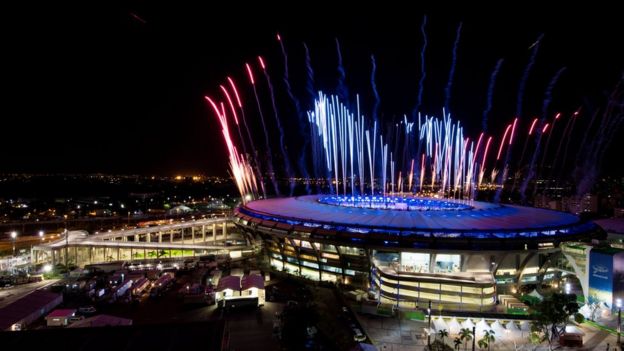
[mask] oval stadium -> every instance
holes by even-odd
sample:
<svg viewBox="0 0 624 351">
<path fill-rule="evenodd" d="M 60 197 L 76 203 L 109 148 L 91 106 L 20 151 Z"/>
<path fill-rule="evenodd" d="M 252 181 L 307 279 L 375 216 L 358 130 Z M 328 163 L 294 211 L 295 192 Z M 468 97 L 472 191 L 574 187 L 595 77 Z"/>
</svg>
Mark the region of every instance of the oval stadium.
<svg viewBox="0 0 624 351">
<path fill-rule="evenodd" d="M 349 284 L 367 291 L 381 302 L 409 308 L 424 307 L 429 302 L 456 309 L 474 310 L 494 306 L 502 295 L 514 293 L 525 285 L 533 285 L 539 290 L 543 282 L 559 279 L 562 271 L 575 276 L 582 288 L 586 290 L 584 242 L 604 238 L 605 234 L 597 225 L 572 214 L 537 208 L 460 200 L 410 197 L 345 197 L 325 195 L 304 196 L 258 200 L 240 206 L 235 212 L 235 224 L 264 242 L 266 258 L 273 269 L 314 280 Z"/>
</svg>

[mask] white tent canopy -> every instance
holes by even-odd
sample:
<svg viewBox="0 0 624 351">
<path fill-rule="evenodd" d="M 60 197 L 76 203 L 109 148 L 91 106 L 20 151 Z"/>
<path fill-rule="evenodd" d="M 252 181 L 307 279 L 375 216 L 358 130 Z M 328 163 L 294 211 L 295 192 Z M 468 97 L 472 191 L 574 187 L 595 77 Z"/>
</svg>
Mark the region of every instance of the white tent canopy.
<svg viewBox="0 0 624 351">
<path fill-rule="evenodd" d="M 475 326 L 473 322 L 472 322 L 470 318 L 469 318 L 462 322 L 462 327 L 465 328 L 471 329 Z"/>
<path fill-rule="evenodd" d="M 482 318 L 476 325 L 476 333 L 478 337 L 483 336 L 485 331 L 488 330 L 490 330 L 490 327 L 486 321 Z"/>
<path fill-rule="evenodd" d="M 448 332 L 449 332 L 449 328 L 444 320 L 440 315 L 438 318 L 433 321 L 434 322 L 434 326 L 437 331 L 445 330 Z"/>
<path fill-rule="evenodd" d="M 507 331 L 499 321 L 500 320 L 495 320 L 490 326 L 491 330 L 493 330 L 497 339 L 506 339 L 510 336 L 510 332 Z"/>
<path fill-rule="evenodd" d="M 510 320 L 505 326 L 506 329 L 512 331 L 518 331 L 520 330 L 516 323 L 514 321 Z"/>
<path fill-rule="evenodd" d="M 456 317 L 453 317 L 447 324 L 449 328 L 449 330 L 448 330 L 450 334 L 459 334 L 461 328 L 462 328 L 461 324 L 457 321 Z"/>
</svg>

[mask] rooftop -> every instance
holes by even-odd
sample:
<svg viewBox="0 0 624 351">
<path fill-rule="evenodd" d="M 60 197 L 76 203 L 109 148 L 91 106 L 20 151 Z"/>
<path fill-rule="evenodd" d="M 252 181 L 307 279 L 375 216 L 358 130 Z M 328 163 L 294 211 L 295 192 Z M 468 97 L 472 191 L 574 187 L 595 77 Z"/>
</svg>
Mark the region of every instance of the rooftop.
<svg viewBox="0 0 624 351">
<path fill-rule="evenodd" d="M 572 214 L 544 209 L 511 205 L 499 205 L 474 201 L 466 202 L 471 207 L 460 210 L 411 211 L 401 210 L 376 209 L 345 206 L 329 205 L 318 201 L 322 196 L 316 195 L 269 199 L 253 201 L 245 205 L 242 209 L 243 214 L 269 216 L 274 218 L 268 220 L 281 219 L 287 221 L 300 221 L 304 226 L 322 223 L 347 225 L 351 226 L 380 227 L 391 229 L 429 230 L 442 228 L 448 230 L 507 230 L 542 229 L 573 225 L 580 222 L 580 218 Z"/>
<path fill-rule="evenodd" d="M 76 312 L 76 309 L 56 309 L 46 316 L 46 318 L 61 318 L 73 316 Z"/>
<path fill-rule="evenodd" d="M 23 319 L 40 310 L 57 299 L 62 299 L 61 295 L 42 290 L 36 290 L 20 299 L 0 309 L 0 331 L 8 329 L 10 327 L 15 323 Z"/>
</svg>

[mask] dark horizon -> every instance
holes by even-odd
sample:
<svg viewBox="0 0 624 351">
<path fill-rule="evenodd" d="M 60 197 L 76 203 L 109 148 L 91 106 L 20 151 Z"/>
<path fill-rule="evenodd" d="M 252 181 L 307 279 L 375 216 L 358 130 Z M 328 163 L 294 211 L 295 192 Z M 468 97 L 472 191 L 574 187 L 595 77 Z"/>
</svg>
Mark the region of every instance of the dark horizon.
<svg viewBox="0 0 624 351">
<path fill-rule="evenodd" d="M 604 96 L 622 75 L 624 56 L 618 49 L 623 37 L 615 11 L 576 11 L 572 14 L 526 10 L 501 12 L 496 18 L 484 13 L 425 11 L 414 13 L 397 8 L 392 15 L 367 11 L 322 19 L 322 11 L 294 12 L 293 17 L 283 19 L 277 12 L 253 15 L 231 8 L 164 6 L 139 3 L 125 6 L 107 4 L 85 8 L 29 10 L 27 20 L 19 16 L 8 21 L 14 34 L 5 46 L 9 63 L 4 65 L 4 82 L 5 150 L 0 157 L 0 172 L 141 174 L 150 175 L 196 174 L 227 175 L 227 163 L 217 122 L 202 98 L 204 94 L 218 94 L 218 86 L 228 74 L 243 81 L 243 65 L 258 55 L 266 56 L 274 82 L 282 82 L 282 60 L 275 36 L 279 32 L 285 40 L 290 57 L 291 81 L 296 92 L 304 91 L 302 41 L 308 44 L 317 76 L 316 89 L 334 92 L 337 77 L 334 37 L 340 40 L 349 88 L 370 105 L 370 54 L 376 55 L 382 112 L 386 121 L 412 110 L 419 78 L 421 41 L 420 26 L 424 12 L 428 17 L 427 79 L 425 83 L 423 111 L 439 115 L 443 102 L 456 24 L 464 22 L 451 104 L 452 110 L 471 136 L 479 132 L 490 70 L 499 58 L 506 59 L 495 95 L 489 129 L 498 134 L 515 110 L 518 81 L 527 62 L 530 46 L 541 33 L 545 33 L 535 67 L 528 82 L 524 106 L 526 119 L 540 112 L 545 89 L 554 72 L 564 66 L 568 69 L 555 91 L 552 108 L 569 113 L 579 106 L 592 109 L 604 105 Z M 605 174 L 621 175 L 621 170 L 615 162 L 605 162 Z M 614 159 L 623 142 L 618 137 L 605 159 Z"/>
</svg>

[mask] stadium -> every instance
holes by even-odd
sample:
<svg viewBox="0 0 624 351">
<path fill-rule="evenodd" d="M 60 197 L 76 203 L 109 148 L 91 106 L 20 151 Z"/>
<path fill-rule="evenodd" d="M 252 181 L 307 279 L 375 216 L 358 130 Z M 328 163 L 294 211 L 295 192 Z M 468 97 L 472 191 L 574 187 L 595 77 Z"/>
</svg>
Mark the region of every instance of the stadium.
<svg viewBox="0 0 624 351">
<path fill-rule="evenodd" d="M 574 244 L 604 238 L 605 234 L 597 225 L 572 214 L 537 208 L 463 200 L 412 197 L 368 197 L 324 195 L 309 195 L 296 197 L 276 198 L 251 201 L 235 209 L 235 224 L 263 241 L 267 260 L 273 269 L 314 280 L 342 283 L 365 289 L 380 302 L 408 308 L 423 307 L 430 301 L 436 305 L 468 310 L 490 308 L 498 302 L 500 295 L 514 293 L 524 285 L 533 285 L 538 292 L 544 286 L 556 287 L 563 275 L 574 278 L 579 290 L 586 290 L 584 254 L 574 255 Z"/>
</svg>

